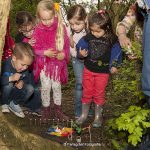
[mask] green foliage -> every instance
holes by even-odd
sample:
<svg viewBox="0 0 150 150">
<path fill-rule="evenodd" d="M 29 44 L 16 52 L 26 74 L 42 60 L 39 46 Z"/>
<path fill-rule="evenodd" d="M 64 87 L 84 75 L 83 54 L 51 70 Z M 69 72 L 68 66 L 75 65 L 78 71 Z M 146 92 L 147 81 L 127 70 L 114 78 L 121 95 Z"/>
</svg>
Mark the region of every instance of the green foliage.
<svg viewBox="0 0 150 150">
<path fill-rule="evenodd" d="M 72 127 L 74 129 L 78 135 L 80 135 L 82 130 L 81 126 L 80 126 L 73 122 Z"/>
<path fill-rule="evenodd" d="M 116 119 L 110 119 L 108 122 L 108 132 L 112 139 L 112 143 L 113 147 L 117 150 L 121 150 L 125 148 L 127 143 L 129 143 L 134 146 L 141 142 L 141 139 L 143 135 L 147 132 L 147 130 L 150 126 L 150 124 L 148 118 L 150 114 L 150 110 L 145 109 L 134 105 L 138 104 L 144 97 L 144 96 L 141 89 L 141 80 L 140 82 L 141 77 L 142 55 L 142 50 L 141 43 L 136 41 L 133 41 L 131 49 L 125 48 L 123 50 L 126 54 L 134 56 L 136 59 L 132 60 L 128 58 L 128 56 L 125 57 L 122 64 L 119 69 L 119 73 L 113 76 L 112 75 L 111 86 L 111 94 L 110 94 L 113 100 L 113 106 L 118 108 L 116 110 L 114 107 L 114 115 L 116 115 Z M 118 109 L 120 106 L 120 112 Z M 127 112 L 126 111 L 129 106 L 129 108 Z"/>
<path fill-rule="evenodd" d="M 147 128 L 150 128 L 150 123 L 148 119 L 148 118 L 150 114 L 150 110 L 144 109 L 140 107 L 134 106 L 130 106 L 128 110 L 128 112 L 121 114 L 121 116 L 119 118 L 110 120 L 108 124 L 110 129 L 115 130 L 122 131 L 126 132 L 126 136 L 128 136 L 128 142 L 135 146 L 140 142 L 141 142 L 141 138 L 144 133 L 145 133 Z"/>
<path fill-rule="evenodd" d="M 141 80 L 140 82 L 141 74 L 141 62 L 135 61 L 137 60 L 130 61 L 127 59 L 125 59 L 122 64 L 119 70 L 119 73 L 113 76 L 112 77 L 112 83 L 113 89 L 111 95 L 113 98 L 114 99 L 120 99 L 120 104 L 125 102 L 126 100 L 126 104 L 128 105 L 138 102 L 140 98 L 141 99 L 143 98 L 143 94 L 141 88 Z"/>
</svg>

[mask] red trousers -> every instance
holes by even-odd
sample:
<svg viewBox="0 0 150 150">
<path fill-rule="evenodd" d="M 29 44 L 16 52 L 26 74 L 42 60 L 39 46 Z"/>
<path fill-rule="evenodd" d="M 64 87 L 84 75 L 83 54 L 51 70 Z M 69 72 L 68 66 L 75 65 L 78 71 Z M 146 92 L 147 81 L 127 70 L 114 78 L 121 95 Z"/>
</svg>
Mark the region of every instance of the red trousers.
<svg viewBox="0 0 150 150">
<path fill-rule="evenodd" d="M 85 68 L 84 67 L 83 76 L 83 83 L 82 81 L 83 86 L 82 103 L 91 103 L 92 101 L 93 100 L 95 104 L 102 105 L 105 103 L 105 90 L 108 83 L 109 75 L 110 74 L 102 73 L 96 73 L 92 72 Z"/>
</svg>

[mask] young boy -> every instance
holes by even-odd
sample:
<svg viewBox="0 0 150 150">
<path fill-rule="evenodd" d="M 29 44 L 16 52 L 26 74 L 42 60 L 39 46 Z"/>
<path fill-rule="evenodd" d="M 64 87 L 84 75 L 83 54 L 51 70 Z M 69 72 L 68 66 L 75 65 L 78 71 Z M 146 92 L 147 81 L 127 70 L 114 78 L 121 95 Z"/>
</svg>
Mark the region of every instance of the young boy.
<svg viewBox="0 0 150 150">
<path fill-rule="evenodd" d="M 9 58 L 5 60 L 2 64 L 2 69 L 0 81 L 2 82 L 0 82 L 2 93 L 2 111 L 3 113 L 7 113 L 11 111 L 8 110 L 10 110 L 16 115 L 19 117 L 24 118 L 25 116 L 19 104 L 24 104 L 34 92 L 34 89 L 30 83 L 30 79 L 28 71 L 28 67 L 32 64 L 34 58 L 34 54 L 31 46 L 27 43 L 20 42 L 20 43 L 15 44 L 15 46 L 13 52 L 12 57 Z"/>
</svg>

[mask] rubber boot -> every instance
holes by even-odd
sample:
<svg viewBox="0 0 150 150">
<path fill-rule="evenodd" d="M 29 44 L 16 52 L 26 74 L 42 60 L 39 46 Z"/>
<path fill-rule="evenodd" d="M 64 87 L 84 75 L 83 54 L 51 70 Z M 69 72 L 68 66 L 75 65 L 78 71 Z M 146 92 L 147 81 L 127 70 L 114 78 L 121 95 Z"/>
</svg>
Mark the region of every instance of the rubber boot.
<svg viewBox="0 0 150 150">
<path fill-rule="evenodd" d="M 69 120 L 69 117 L 67 116 L 62 112 L 61 105 L 60 106 L 55 104 L 54 105 L 54 110 L 55 118 L 59 119 L 60 120 Z"/>
<path fill-rule="evenodd" d="M 42 123 L 47 123 L 49 118 L 50 118 L 51 112 L 50 106 L 46 107 L 43 107 L 42 110 L 42 114 L 41 119 Z"/>
<path fill-rule="evenodd" d="M 98 128 L 102 126 L 102 106 L 100 105 L 95 104 L 95 117 L 94 121 L 92 125 L 94 126 L 92 127 Z"/>
<path fill-rule="evenodd" d="M 84 103 L 82 103 L 82 113 L 80 117 L 76 120 L 76 124 L 81 125 L 86 121 L 87 117 L 89 112 L 90 104 Z"/>
</svg>

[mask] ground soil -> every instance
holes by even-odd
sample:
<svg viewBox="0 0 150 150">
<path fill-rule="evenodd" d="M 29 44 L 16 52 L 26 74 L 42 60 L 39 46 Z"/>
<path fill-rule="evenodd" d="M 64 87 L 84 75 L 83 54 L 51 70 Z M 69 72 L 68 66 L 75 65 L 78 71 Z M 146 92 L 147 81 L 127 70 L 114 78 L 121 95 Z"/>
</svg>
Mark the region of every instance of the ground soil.
<svg viewBox="0 0 150 150">
<path fill-rule="evenodd" d="M 73 133 L 71 137 L 72 138 L 64 137 L 60 137 L 54 136 L 47 134 L 47 130 L 53 125 L 58 125 L 67 127 L 71 127 L 71 121 L 75 121 L 74 116 L 74 111 L 73 94 L 73 90 L 72 88 L 68 90 L 63 90 L 63 103 L 62 101 L 63 106 L 63 110 L 67 116 L 68 114 L 68 116 L 72 119 L 68 121 L 64 121 L 54 120 L 56 119 L 49 119 L 46 124 L 41 122 L 40 118 L 32 115 L 27 115 L 25 119 L 21 119 L 17 117 L 13 114 L 7 114 L 6 117 L 8 121 L 22 129 L 24 131 L 30 133 L 36 134 L 51 141 L 54 141 L 59 143 L 65 146 L 71 147 L 75 149 L 90 149 L 97 150 L 95 149 L 104 150 L 112 150 L 111 145 L 111 143 L 106 131 L 106 126 L 107 126 L 106 122 L 110 117 L 111 119 L 112 115 L 109 103 L 104 106 L 103 117 L 103 126 L 100 128 L 93 128 L 91 124 L 92 124 L 94 117 L 94 115 L 89 117 L 87 121 L 83 124 L 82 128 L 85 128 L 91 126 L 90 128 L 90 132 L 89 133 L 89 128 L 84 130 L 80 136 L 81 138 L 81 143 L 77 143 L 76 139 L 78 135 L 77 133 Z M 52 118 L 53 118 L 53 114 L 52 113 Z"/>
</svg>

